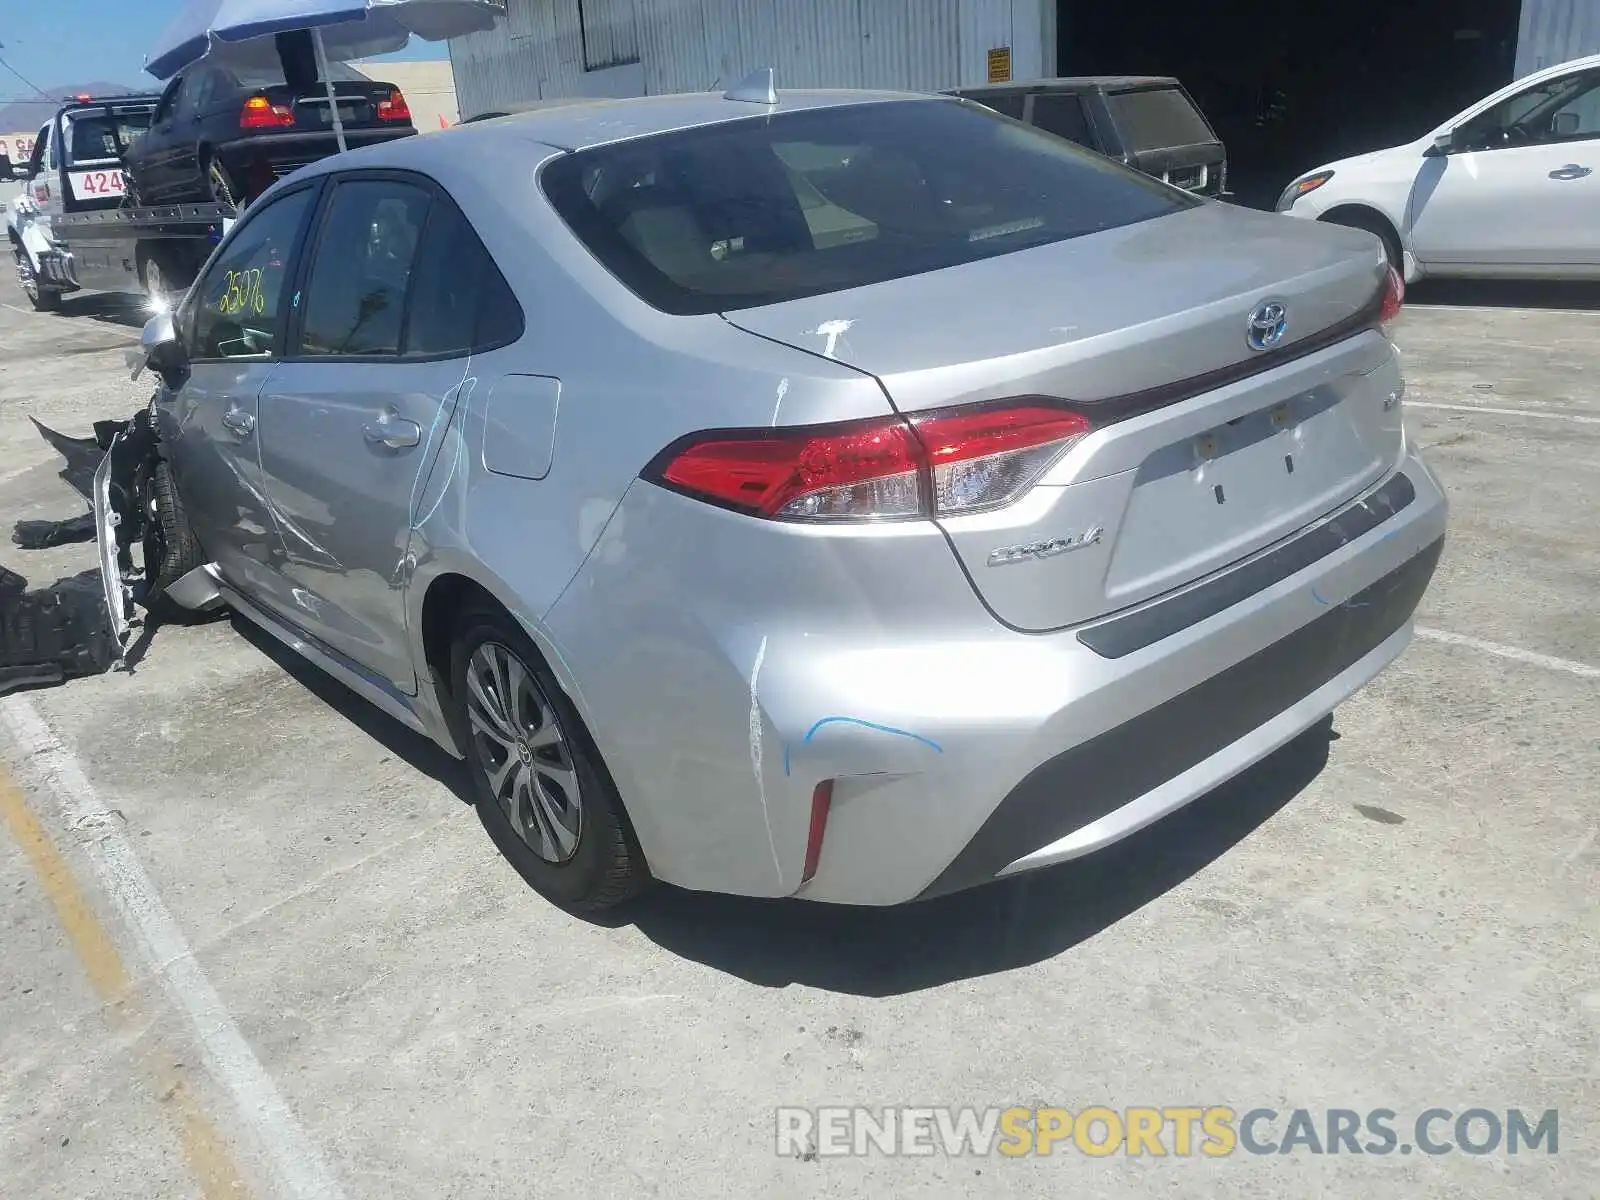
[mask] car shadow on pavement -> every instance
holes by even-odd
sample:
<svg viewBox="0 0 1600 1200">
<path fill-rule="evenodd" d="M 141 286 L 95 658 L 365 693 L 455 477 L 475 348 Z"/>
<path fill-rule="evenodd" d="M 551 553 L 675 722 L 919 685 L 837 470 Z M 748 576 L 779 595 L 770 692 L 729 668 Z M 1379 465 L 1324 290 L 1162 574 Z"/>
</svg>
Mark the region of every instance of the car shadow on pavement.
<svg viewBox="0 0 1600 1200">
<path fill-rule="evenodd" d="M 238 634 L 315 696 L 398 758 L 444 785 L 465 804 L 474 804 L 471 783 L 463 764 L 428 739 L 406 727 L 282 644 L 248 620 L 233 613 L 228 613 L 233 627 Z"/>
<path fill-rule="evenodd" d="M 152 314 L 144 297 L 112 293 L 92 293 L 87 295 L 71 297 L 63 301 L 60 316 L 72 318 L 87 318 L 98 322 L 136 330 L 142 329 Z"/>
<path fill-rule="evenodd" d="M 1418 281 L 1407 289 L 1407 304 L 1467 307 L 1514 308 L 1590 311 L 1600 310 L 1600 283 L 1558 280 L 1541 281 L 1474 279 L 1435 279 Z"/>
<path fill-rule="evenodd" d="M 796 984 L 864 997 L 897 995 L 1030 965 L 1060 955 L 1123 919 L 1207 867 L 1289 803 L 1321 773 L 1336 735 L 1330 717 L 1251 769 L 1174 814 L 1103 852 L 1072 862 L 936 900 L 886 909 L 829 906 L 793 900 L 753 900 L 659 887 L 618 915 L 664 949 L 760 985 L 778 987 Z"/>
</svg>

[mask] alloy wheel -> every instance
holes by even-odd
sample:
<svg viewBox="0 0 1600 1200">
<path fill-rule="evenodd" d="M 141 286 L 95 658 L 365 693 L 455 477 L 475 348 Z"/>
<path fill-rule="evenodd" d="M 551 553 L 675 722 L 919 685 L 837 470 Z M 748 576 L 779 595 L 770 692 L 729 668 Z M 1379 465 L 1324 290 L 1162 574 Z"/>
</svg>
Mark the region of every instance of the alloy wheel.
<svg viewBox="0 0 1600 1200">
<path fill-rule="evenodd" d="M 529 669 L 510 647 L 490 640 L 477 647 L 467 664 L 467 712 L 473 749 L 495 799 L 518 837 L 543 860 L 560 866 L 576 854 L 583 823 L 583 807 L 579 781 L 565 733 L 554 710 Z"/>
</svg>

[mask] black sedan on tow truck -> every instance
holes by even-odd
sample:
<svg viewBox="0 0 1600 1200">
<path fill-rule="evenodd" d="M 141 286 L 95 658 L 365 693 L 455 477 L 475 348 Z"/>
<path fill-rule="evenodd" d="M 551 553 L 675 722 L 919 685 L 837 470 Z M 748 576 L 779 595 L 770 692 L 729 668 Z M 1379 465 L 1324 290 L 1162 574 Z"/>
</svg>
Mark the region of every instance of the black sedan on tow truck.
<svg viewBox="0 0 1600 1200">
<path fill-rule="evenodd" d="M 327 84 L 313 78 L 291 84 L 283 74 L 254 74 L 203 61 L 174 77 L 162 92 L 148 131 L 129 148 L 124 160 L 135 203 L 140 206 L 204 203 L 240 207 L 284 175 L 338 151 Z M 337 63 L 331 69 L 340 121 L 350 150 L 416 133 L 405 96 L 394 84 L 372 81 Z"/>
</svg>

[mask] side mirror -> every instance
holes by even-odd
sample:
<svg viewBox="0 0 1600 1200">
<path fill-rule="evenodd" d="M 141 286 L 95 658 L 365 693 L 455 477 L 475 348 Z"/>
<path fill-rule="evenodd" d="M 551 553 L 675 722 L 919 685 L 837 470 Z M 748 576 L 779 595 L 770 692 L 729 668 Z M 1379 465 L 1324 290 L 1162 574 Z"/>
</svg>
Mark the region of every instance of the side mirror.
<svg viewBox="0 0 1600 1200">
<path fill-rule="evenodd" d="M 1554 137 L 1570 137 L 1578 133 L 1580 128 L 1580 114 L 1572 111 L 1564 111 L 1554 114 L 1551 123 L 1551 132 Z"/>
<path fill-rule="evenodd" d="M 1430 154 L 1439 156 L 1448 155 L 1457 148 L 1457 136 L 1456 131 L 1452 129 L 1439 134 L 1433 139 Z"/>
<path fill-rule="evenodd" d="M 146 365 L 170 387 L 177 387 L 187 366 L 187 354 L 178 335 L 173 314 L 169 312 L 160 312 L 151 317 L 143 327 L 134 372 L 135 379 Z"/>
</svg>

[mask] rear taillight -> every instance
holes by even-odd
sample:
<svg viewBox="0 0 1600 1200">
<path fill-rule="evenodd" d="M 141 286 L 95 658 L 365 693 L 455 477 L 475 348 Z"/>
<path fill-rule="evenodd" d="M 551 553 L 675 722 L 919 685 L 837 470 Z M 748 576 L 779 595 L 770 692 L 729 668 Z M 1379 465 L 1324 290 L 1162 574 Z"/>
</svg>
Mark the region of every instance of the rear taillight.
<svg viewBox="0 0 1600 1200">
<path fill-rule="evenodd" d="M 396 88 L 391 90 L 388 98 L 379 101 L 377 105 L 377 113 L 379 121 L 410 121 L 413 117 L 402 91 Z"/>
<path fill-rule="evenodd" d="M 1405 286 L 1403 278 L 1396 269 L 1391 266 L 1387 270 L 1387 274 L 1378 319 L 1380 325 L 1387 333 L 1392 324 L 1400 315 L 1404 304 Z"/>
<path fill-rule="evenodd" d="M 246 100 L 240 114 L 239 125 L 240 129 L 257 129 L 291 127 L 296 123 L 292 110 L 285 106 L 273 104 L 265 95 L 253 95 Z"/>
<path fill-rule="evenodd" d="M 645 478 L 698 498 L 756 516 L 793 521 L 856 521 L 955 516 L 1003 506 L 1024 493 L 1068 448 L 1091 430 L 1088 420 L 1055 400 L 1032 398 L 829 425 L 766 430 L 714 431 L 690 436 L 668 448 L 644 471 Z"/>
</svg>

